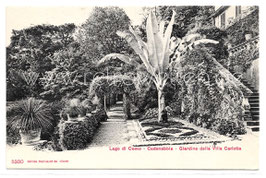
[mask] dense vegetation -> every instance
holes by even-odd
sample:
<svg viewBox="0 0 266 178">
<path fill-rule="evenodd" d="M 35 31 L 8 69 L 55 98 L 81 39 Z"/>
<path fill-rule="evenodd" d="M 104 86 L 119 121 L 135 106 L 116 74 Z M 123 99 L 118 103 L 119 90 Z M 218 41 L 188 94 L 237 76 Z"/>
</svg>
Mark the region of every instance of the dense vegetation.
<svg viewBox="0 0 266 178">
<path fill-rule="evenodd" d="M 157 118 L 160 126 L 164 125 L 161 121 L 168 122 L 161 117 L 167 112 L 171 117 L 186 120 L 198 126 L 213 130 L 224 135 L 242 134 L 246 132 L 243 122 L 243 94 L 250 92 L 244 85 L 234 78 L 228 70 L 228 54 L 226 44 L 228 37 L 234 42 L 232 36 L 238 38 L 233 29 L 226 32 L 210 25 L 209 16 L 213 11 L 214 7 L 200 6 L 169 7 L 161 6 L 154 12 L 147 8 L 149 16 L 146 15 L 141 25 L 135 27 L 131 26 L 130 20 L 123 9 L 116 7 L 96 7 L 85 22 L 79 28 L 73 24 L 66 24 L 58 26 L 50 25 L 39 25 L 20 30 L 14 30 L 11 38 L 11 42 L 7 49 L 7 121 L 7 141 L 11 144 L 18 144 L 21 140 L 19 132 L 23 126 L 26 131 L 38 128 L 46 128 L 41 131 L 41 138 L 48 141 L 37 146 L 36 149 L 64 150 L 83 149 L 87 147 L 100 124 L 108 119 L 106 113 L 109 106 L 115 103 L 118 95 L 123 97 L 126 119 L 130 119 L 133 111 L 141 115 L 140 119 L 149 119 L 153 121 Z M 255 9 L 252 19 L 257 18 Z M 230 28 L 238 28 L 237 23 Z M 247 21 L 239 22 L 249 25 Z M 255 27 L 254 33 L 259 34 Z M 29 109 L 25 108 L 28 103 Z M 34 107 L 32 101 L 36 102 Z"/>
</svg>

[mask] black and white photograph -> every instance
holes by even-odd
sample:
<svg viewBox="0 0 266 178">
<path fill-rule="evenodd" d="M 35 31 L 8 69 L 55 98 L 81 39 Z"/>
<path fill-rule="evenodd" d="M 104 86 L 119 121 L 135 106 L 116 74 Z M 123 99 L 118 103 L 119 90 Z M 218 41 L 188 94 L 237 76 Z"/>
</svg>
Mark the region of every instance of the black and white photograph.
<svg viewBox="0 0 266 178">
<path fill-rule="evenodd" d="M 257 170 L 259 165 L 260 103 L 259 76 L 259 31 L 259 6 L 234 5 L 230 6 L 195 5 L 191 6 L 170 6 L 166 5 L 150 6 L 106 6 L 74 7 L 11 6 L 6 8 L 6 166 L 10 169 L 137 169 L 246 169 Z"/>
</svg>

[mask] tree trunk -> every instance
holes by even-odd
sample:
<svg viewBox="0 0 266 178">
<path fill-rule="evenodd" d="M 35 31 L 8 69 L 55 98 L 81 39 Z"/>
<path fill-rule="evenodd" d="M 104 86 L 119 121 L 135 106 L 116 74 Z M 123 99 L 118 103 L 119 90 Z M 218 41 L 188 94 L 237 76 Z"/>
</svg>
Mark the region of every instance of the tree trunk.
<svg viewBox="0 0 266 178">
<path fill-rule="evenodd" d="M 107 98 L 106 100 L 106 94 L 104 94 L 104 102 L 103 100 L 104 104 L 104 111 L 107 112 L 107 107 L 106 102 Z"/>
<path fill-rule="evenodd" d="M 157 89 L 158 93 L 158 122 L 162 122 L 163 120 L 163 116 L 162 118 L 163 114 L 163 110 L 165 110 L 165 101 L 164 94 L 162 89 Z"/>
<path fill-rule="evenodd" d="M 127 120 L 131 119 L 130 105 L 129 96 L 128 94 L 124 93 L 123 96 L 123 107 L 125 118 L 125 120 Z"/>
</svg>

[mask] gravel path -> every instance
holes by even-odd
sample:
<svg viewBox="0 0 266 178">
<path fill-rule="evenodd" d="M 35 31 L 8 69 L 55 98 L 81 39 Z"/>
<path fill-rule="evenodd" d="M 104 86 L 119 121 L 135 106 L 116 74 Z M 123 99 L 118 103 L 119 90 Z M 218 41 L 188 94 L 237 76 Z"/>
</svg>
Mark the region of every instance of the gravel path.
<svg viewBox="0 0 266 178">
<path fill-rule="evenodd" d="M 102 122 L 101 126 L 100 127 L 96 133 L 92 142 L 89 147 L 97 147 L 115 145 L 123 144 L 127 143 L 127 129 L 126 122 L 123 117 L 123 109 L 121 105 L 121 103 L 119 103 L 112 108 L 110 110 L 107 114 L 109 118 L 108 117 L 107 122 Z"/>
</svg>

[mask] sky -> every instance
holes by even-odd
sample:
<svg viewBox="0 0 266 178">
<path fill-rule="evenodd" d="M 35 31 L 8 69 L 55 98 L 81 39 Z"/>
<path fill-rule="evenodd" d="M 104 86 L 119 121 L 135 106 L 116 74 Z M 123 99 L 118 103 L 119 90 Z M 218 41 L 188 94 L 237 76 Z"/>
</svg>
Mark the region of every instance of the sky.
<svg viewBox="0 0 266 178">
<path fill-rule="evenodd" d="M 6 8 L 6 46 L 10 45 L 10 39 L 13 29 L 18 30 L 32 26 L 41 24 L 45 24 L 60 25 L 66 23 L 73 23 L 77 25 L 81 25 L 89 16 L 92 11 L 93 7 L 89 7 L 10 7 Z M 122 7 L 131 20 L 133 25 L 140 24 L 142 17 L 142 7 L 134 7 Z"/>
</svg>

